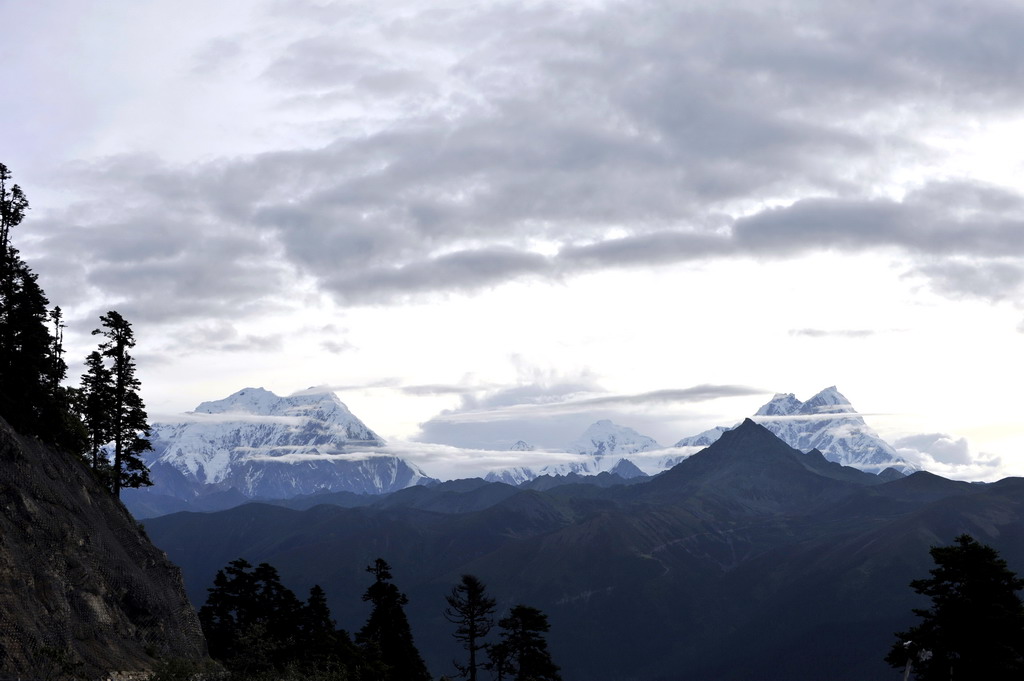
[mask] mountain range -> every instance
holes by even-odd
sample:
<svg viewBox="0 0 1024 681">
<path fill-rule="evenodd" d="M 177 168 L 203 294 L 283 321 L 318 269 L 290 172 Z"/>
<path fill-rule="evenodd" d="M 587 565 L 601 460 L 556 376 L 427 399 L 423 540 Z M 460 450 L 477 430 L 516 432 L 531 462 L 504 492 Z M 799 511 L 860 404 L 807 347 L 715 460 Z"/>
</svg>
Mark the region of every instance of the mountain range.
<svg viewBox="0 0 1024 681">
<path fill-rule="evenodd" d="M 757 410 L 752 419 L 764 426 L 789 445 L 803 451 L 818 450 L 830 461 L 876 473 L 891 468 L 904 474 L 917 470 L 897 455 L 894 448 L 878 436 L 836 387 L 832 386 L 821 391 L 803 403 L 791 393 L 779 393 Z M 489 472 L 484 479 L 519 485 L 542 475 L 561 476 L 569 474 L 595 475 L 604 472 L 643 474 L 642 469 L 654 474 L 671 468 L 691 454 L 663 448 L 655 440 L 627 427 L 601 420 L 589 427 L 581 436 L 566 447 L 567 452 L 577 455 L 577 460 L 536 468 L 516 467 Z M 702 448 L 710 445 L 733 427 L 718 426 L 675 442 L 674 448 Z M 653 459 L 646 456 L 643 461 L 633 455 L 663 449 L 666 455 Z M 512 450 L 522 451 L 526 443 L 518 441 Z"/>
<path fill-rule="evenodd" d="M 154 488 L 125 491 L 124 501 L 139 519 L 182 510 L 219 510 L 252 500 L 271 500 L 338 492 L 379 495 L 411 486 L 438 482 L 411 462 L 383 451 L 386 443 L 351 412 L 331 391 L 313 389 L 284 398 L 261 388 L 246 388 L 220 400 L 205 402 L 178 419 L 152 424 L 154 450 L 146 456 Z M 664 448 L 653 439 L 628 427 L 600 419 L 559 452 L 549 452 L 556 463 L 537 467 L 519 466 L 486 472 L 485 481 L 519 485 L 544 477 L 535 487 L 547 487 L 564 482 L 567 476 L 597 476 L 606 473 L 623 480 L 661 473 L 678 464 L 695 450 L 713 443 L 731 428 L 723 425 L 677 442 L 674 448 Z M 878 473 L 890 468 L 906 474 L 914 469 L 868 426 L 845 397 L 833 385 L 803 403 L 792 394 L 777 394 L 752 417 L 788 444 L 803 451 L 818 450 L 830 461 Z M 538 456 L 533 446 L 520 440 L 509 449 Z"/>
<path fill-rule="evenodd" d="M 337 503 L 287 502 L 292 508 L 257 503 L 209 514 L 181 513 L 146 520 L 146 531 L 182 569 L 192 601 L 200 606 L 216 570 L 237 557 L 274 564 L 291 588 L 302 591 L 317 582 L 326 589 L 340 626 L 356 630 L 368 613 L 358 597 L 366 587 L 364 567 L 379 556 L 391 563 L 396 584 L 410 597 L 407 609 L 417 642 L 435 676 L 447 672 L 458 648 L 443 617 L 444 597 L 463 573 L 479 576 L 504 611 L 517 602 L 536 606 L 549 615 L 551 651 L 566 681 L 671 681 L 775 679 L 853 681 L 899 677 L 881 661 L 896 633 L 913 622 L 912 608 L 924 605 L 907 585 L 931 568 L 928 549 L 966 532 L 997 549 L 1017 572 L 1024 570 L 1024 479 L 987 484 L 958 483 L 924 472 L 892 477 L 872 474 L 787 445 L 764 426 L 748 419 L 663 474 L 622 484 L 562 484 L 543 491 L 476 479 L 412 487 L 374 498 L 338 493 Z M 606 472 L 589 480 L 612 480 Z"/>
</svg>

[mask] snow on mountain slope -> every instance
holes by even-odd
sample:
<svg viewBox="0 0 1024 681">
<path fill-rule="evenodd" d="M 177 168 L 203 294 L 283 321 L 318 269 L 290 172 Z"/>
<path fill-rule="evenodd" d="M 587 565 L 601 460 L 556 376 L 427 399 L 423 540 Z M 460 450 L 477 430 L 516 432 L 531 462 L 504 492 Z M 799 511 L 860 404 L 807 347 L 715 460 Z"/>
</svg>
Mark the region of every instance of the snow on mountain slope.
<svg viewBox="0 0 1024 681">
<path fill-rule="evenodd" d="M 803 403 L 791 393 L 779 393 L 757 411 L 751 419 L 762 425 L 789 445 L 803 451 L 820 450 L 828 460 L 877 474 L 889 466 L 908 473 L 914 468 L 898 456 L 894 448 L 879 437 L 834 385 L 821 391 Z M 718 427 L 695 436 L 681 440 L 676 446 L 693 445 L 709 445 L 730 428 Z"/>
<path fill-rule="evenodd" d="M 569 445 L 568 451 L 590 456 L 599 457 L 614 455 L 622 456 L 662 448 L 653 438 L 642 435 L 631 428 L 614 424 L 609 419 L 600 420 L 588 427 L 580 437 Z"/>
<path fill-rule="evenodd" d="M 693 446 L 704 447 L 708 446 L 719 439 L 723 433 L 732 428 L 721 426 L 717 426 L 696 435 L 684 438 L 677 442 L 673 447 L 686 447 Z"/>
<path fill-rule="evenodd" d="M 484 480 L 488 482 L 500 482 L 511 485 L 517 486 L 524 482 L 535 479 L 538 475 L 529 468 L 521 467 L 514 467 L 505 469 L 490 471 L 484 476 Z"/>
<path fill-rule="evenodd" d="M 536 470 L 520 467 L 492 471 L 484 478 L 489 481 L 498 481 L 517 485 L 542 475 L 567 475 L 571 473 L 582 475 L 596 475 L 603 472 L 612 472 L 627 477 L 645 474 L 628 458 L 633 454 L 661 449 L 660 445 L 652 438 L 643 435 L 631 428 L 615 424 L 608 420 L 600 420 L 590 426 L 566 448 L 568 454 L 574 455 L 571 460 L 544 466 Z"/>
<path fill-rule="evenodd" d="M 197 495 L 206 488 L 226 489 L 235 488 L 247 496 L 278 498 L 324 491 L 346 490 L 363 493 L 380 493 L 400 489 L 429 479 L 421 470 L 394 456 L 366 453 L 386 443 L 356 417 L 333 393 L 312 391 L 283 398 L 261 388 L 246 388 L 224 399 L 203 403 L 177 421 L 152 424 L 154 449 L 147 461 L 158 484 L 156 491 L 186 498 Z M 160 488 L 161 476 L 167 483 Z"/>
</svg>

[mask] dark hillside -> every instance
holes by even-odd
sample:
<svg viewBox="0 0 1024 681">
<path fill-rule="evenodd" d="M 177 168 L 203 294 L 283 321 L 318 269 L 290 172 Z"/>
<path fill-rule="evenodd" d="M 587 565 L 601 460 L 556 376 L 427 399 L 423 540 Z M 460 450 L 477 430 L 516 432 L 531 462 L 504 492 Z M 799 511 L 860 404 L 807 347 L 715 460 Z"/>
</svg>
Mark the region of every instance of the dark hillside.
<svg viewBox="0 0 1024 681">
<path fill-rule="evenodd" d="M 57 657 L 69 663 L 82 663 L 81 670 L 90 676 L 115 671 L 152 669 L 156 656 L 198 660 L 205 657 L 205 643 L 197 619 L 185 595 L 180 571 L 161 550 L 154 547 L 124 508 L 78 460 L 42 445 L 38 440 L 21 437 L 0 420 L 0 614 L 0 675 L 38 676 L 47 673 L 47 660 Z"/>
</svg>

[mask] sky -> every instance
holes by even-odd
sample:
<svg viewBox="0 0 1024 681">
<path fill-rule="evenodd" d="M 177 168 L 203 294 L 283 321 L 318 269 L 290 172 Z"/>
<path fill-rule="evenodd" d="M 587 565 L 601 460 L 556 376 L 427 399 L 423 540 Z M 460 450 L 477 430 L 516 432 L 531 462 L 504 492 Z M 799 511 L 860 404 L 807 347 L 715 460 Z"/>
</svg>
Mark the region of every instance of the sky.
<svg viewBox="0 0 1024 681">
<path fill-rule="evenodd" d="M 152 417 L 176 414 L 250 386 L 285 394 L 327 385 L 372 429 L 398 446 L 503 450 L 518 439 L 558 449 L 600 417 L 630 426 L 666 445 L 715 425 L 733 424 L 781 391 L 805 399 L 834 384 L 877 431 L 909 459 L 949 477 L 982 481 L 1024 474 L 1024 422 L 1020 419 L 1024 307 L 1024 5 L 1012 2 L 729 2 L 560 0 L 556 2 L 251 0 L 1 0 L 0 156 L 33 206 L 12 239 L 69 322 L 66 340 L 74 383 L 101 313 L 114 308 L 133 324 L 143 396 Z"/>
</svg>

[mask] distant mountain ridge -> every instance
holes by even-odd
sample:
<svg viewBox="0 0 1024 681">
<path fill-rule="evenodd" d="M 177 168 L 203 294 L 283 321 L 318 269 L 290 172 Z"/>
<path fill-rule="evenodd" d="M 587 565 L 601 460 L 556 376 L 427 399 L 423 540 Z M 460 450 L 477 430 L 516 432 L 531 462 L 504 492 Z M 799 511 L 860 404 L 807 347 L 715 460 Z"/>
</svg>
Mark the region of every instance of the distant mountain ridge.
<svg viewBox="0 0 1024 681">
<path fill-rule="evenodd" d="M 569 475 L 592 476 L 607 472 L 626 478 L 647 476 L 628 458 L 633 454 L 661 449 L 660 445 L 652 438 L 639 433 L 634 429 L 616 424 L 605 418 L 589 426 L 580 436 L 566 447 L 566 453 L 576 455 L 572 460 L 543 466 L 535 470 L 525 467 L 514 467 L 490 472 L 484 477 L 487 481 L 518 485 L 542 476 L 565 476 Z M 518 446 L 526 444 L 521 440 L 511 447 L 513 451 L 529 451 Z"/>
<path fill-rule="evenodd" d="M 246 498 L 286 498 L 300 495 L 338 491 L 378 494 L 432 481 L 421 469 L 395 456 L 373 452 L 386 443 L 353 414 L 332 392 L 313 390 L 283 398 L 261 388 L 246 388 L 220 400 L 204 402 L 179 420 L 152 423 L 153 450 L 145 459 L 155 483 L 154 489 L 131 491 L 125 498 L 129 507 L 158 495 L 187 500 L 214 493 L 233 491 Z"/>
</svg>

